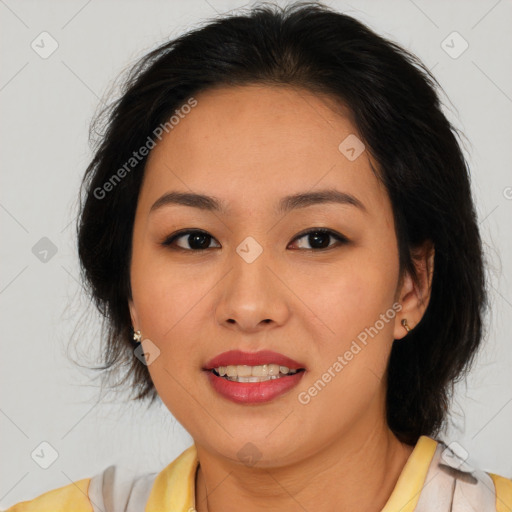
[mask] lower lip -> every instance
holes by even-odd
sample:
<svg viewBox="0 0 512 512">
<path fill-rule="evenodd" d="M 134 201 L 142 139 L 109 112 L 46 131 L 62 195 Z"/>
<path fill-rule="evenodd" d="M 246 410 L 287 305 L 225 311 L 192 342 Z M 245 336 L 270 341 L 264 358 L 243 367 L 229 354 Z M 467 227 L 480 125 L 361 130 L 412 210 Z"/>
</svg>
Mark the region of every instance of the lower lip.
<svg viewBox="0 0 512 512">
<path fill-rule="evenodd" d="M 287 392 L 296 386 L 302 378 L 305 371 L 301 371 L 292 375 L 255 383 L 247 383 L 231 381 L 217 376 L 211 371 L 206 370 L 210 383 L 216 392 L 224 397 L 236 403 L 242 404 L 261 403 L 267 402 Z"/>
</svg>

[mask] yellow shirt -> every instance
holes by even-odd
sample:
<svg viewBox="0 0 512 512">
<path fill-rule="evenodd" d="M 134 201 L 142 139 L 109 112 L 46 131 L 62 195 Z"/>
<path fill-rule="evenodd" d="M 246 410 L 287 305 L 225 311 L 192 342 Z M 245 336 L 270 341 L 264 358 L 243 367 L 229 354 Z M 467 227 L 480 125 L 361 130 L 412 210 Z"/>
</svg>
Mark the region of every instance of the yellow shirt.
<svg viewBox="0 0 512 512">
<path fill-rule="evenodd" d="M 426 436 L 421 436 L 406 463 L 391 495 L 381 512 L 398 512 L 460 510 L 469 510 L 463 501 L 474 506 L 485 502 L 484 508 L 470 508 L 482 512 L 512 512 L 512 480 L 492 473 L 472 472 L 474 468 L 464 469 L 463 465 L 455 465 L 445 457 L 446 445 Z M 196 447 L 192 445 L 183 452 L 158 474 L 153 474 L 145 481 L 146 489 L 144 496 L 145 512 L 193 512 L 195 508 L 195 480 L 198 463 Z M 111 510 L 108 506 L 99 503 L 92 489 L 92 478 L 86 478 L 45 493 L 33 499 L 15 504 L 5 512 L 95 512 L 99 510 Z M 122 493 L 110 493 L 118 497 L 108 498 L 104 503 L 119 500 L 113 505 L 120 511 L 143 510 L 139 507 L 126 507 L 126 502 L 120 497 Z M 453 500 L 454 475 L 461 490 L 457 499 Z M 442 479 L 450 490 L 450 496 L 443 497 L 442 488 Z M 476 479 L 472 476 L 477 474 L 479 486 L 465 483 Z M 481 498 L 472 493 L 475 488 L 484 494 Z M 440 463 L 445 468 L 440 479 L 438 472 Z M 126 499 L 136 493 L 125 490 Z M 101 480 L 96 475 L 96 483 Z"/>
</svg>

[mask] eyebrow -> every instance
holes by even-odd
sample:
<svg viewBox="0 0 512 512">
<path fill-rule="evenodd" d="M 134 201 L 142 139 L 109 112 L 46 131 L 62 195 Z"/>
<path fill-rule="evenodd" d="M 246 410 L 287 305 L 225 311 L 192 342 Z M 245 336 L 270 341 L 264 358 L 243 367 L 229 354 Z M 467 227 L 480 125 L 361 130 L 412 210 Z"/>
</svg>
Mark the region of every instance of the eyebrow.
<svg viewBox="0 0 512 512">
<path fill-rule="evenodd" d="M 351 205 L 367 213 L 367 209 L 361 201 L 351 194 L 333 189 L 319 190 L 321 191 L 299 193 L 286 196 L 279 201 L 276 208 L 276 214 L 284 214 L 290 211 L 320 204 L 332 203 L 346 205 Z M 160 197 L 150 208 L 151 213 L 165 206 L 174 205 L 180 205 L 192 207 L 208 211 L 218 212 L 225 215 L 227 214 L 227 208 L 224 202 L 215 197 L 201 194 L 185 192 L 171 191 Z"/>
</svg>

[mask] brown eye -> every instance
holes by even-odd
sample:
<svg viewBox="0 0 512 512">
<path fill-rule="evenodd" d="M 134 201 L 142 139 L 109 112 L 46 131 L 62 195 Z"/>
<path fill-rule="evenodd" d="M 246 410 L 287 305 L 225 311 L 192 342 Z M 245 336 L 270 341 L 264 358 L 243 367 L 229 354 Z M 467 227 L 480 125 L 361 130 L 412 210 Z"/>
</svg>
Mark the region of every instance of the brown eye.
<svg viewBox="0 0 512 512">
<path fill-rule="evenodd" d="M 195 252 L 205 250 L 210 248 L 210 242 L 215 239 L 206 232 L 198 230 L 191 230 L 187 231 L 182 231 L 172 235 L 161 244 L 168 247 L 173 245 L 176 241 L 183 239 L 184 241 L 180 242 L 180 244 L 176 244 L 177 248 L 182 250 Z"/>
<path fill-rule="evenodd" d="M 308 250 L 322 250 L 329 249 L 337 244 L 330 244 L 330 239 L 334 239 L 342 244 L 348 243 L 348 239 L 342 235 L 331 230 L 321 229 L 312 229 L 300 235 L 294 239 L 294 241 L 304 239 L 306 239 L 306 244 L 310 244 L 310 247 L 298 247 Z"/>
</svg>

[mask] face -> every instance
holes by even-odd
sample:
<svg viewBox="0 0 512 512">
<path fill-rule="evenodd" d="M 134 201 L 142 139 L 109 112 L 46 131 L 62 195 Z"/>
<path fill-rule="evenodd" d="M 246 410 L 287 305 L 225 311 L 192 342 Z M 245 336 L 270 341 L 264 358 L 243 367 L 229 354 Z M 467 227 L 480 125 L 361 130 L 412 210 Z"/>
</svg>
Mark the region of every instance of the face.
<svg viewBox="0 0 512 512">
<path fill-rule="evenodd" d="M 400 323 L 399 259 L 391 205 L 386 192 L 371 170 L 368 151 L 362 149 L 348 111 L 336 108 L 329 98 L 285 87 L 247 86 L 212 90 L 196 95 L 197 105 L 154 147 L 149 156 L 135 216 L 131 270 L 132 298 L 130 309 L 134 329 L 140 329 L 152 356 L 148 368 L 157 391 L 170 411 L 192 436 L 197 445 L 235 461 L 248 441 L 257 448 L 262 466 L 290 462 L 320 451 L 334 440 L 368 431 L 384 421 L 385 371 L 393 340 L 406 334 Z M 292 388 L 268 401 L 240 403 L 219 394 L 212 386 L 205 364 L 215 356 L 230 350 L 249 352 L 271 350 L 296 360 L 305 370 Z M 157 200 L 171 192 L 201 194 L 216 198 L 223 208 L 219 210 Z M 284 197 L 328 190 L 337 191 L 350 201 L 288 202 L 289 209 L 278 209 Z"/>
</svg>

